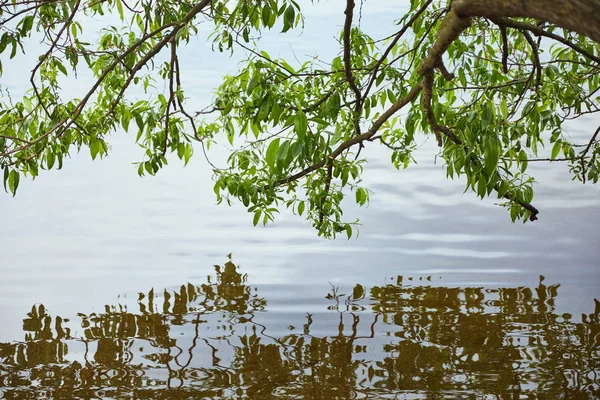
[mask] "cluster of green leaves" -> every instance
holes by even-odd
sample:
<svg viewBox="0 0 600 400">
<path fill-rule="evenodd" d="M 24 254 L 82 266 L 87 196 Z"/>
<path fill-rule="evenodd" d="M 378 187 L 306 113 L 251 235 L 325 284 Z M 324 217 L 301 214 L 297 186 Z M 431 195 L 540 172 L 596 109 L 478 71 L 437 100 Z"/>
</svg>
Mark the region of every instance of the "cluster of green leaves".
<svg viewBox="0 0 600 400">
<path fill-rule="evenodd" d="M 332 72 L 315 68 L 315 60 L 307 62 L 295 69 L 283 60 L 273 59 L 264 51 L 255 55 L 238 75 L 226 78 L 217 92 L 216 106 L 221 109 L 219 119 L 232 146 L 236 137 L 246 140 L 229 157 L 231 169 L 217 171 L 215 191 L 220 198 L 238 197 L 253 212 L 255 225 L 262 217 L 263 224 L 272 219 L 281 201 L 300 215 L 306 214 L 321 234 L 330 235 L 343 231 L 351 233 L 351 223 L 341 223 L 342 211 L 340 203 L 344 196 L 343 188 L 347 186 L 359 190 L 357 186 L 362 169 L 361 162 L 348 157 L 333 160 L 330 173 L 327 168 L 319 168 L 302 183 L 303 191 L 297 191 L 298 181 L 292 180 L 287 181 L 287 177 L 326 159 L 338 144 L 352 137 L 353 116 L 341 102 L 351 96 L 345 83 L 340 57 L 335 58 L 332 64 L 337 71 Z M 336 180 L 330 184 L 326 194 L 324 190 L 329 178 L 328 173 Z M 281 197 L 281 185 L 285 186 L 288 197 Z"/>
<path fill-rule="evenodd" d="M 448 176 L 466 175 L 467 187 L 483 198 L 495 191 L 500 198 L 508 194 L 510 198 L 522 202 L 531 203 L 534 194 L 533 187 L 534 179 L 527 172 L 529 160 L 543 161 L 562 160 L 569 161 L 575 178 L 582 179 L 580 165 L 590 165 L 586 178 L 597 183 L 598 173 L 596 155 L 600 147 L 594 142 L 594 151 L 586 157 L 578 157 L 565 125 L 570 113 L 575 117 L 597 110 L 599 97 L 594 95 L 600 85 L 598 64 L 565 46 L 535 37 L 537 49 L 533 49 L 522 31 L 507 28 L 508 57 L 507 62 L 508 71 L 504 71 L 501 59 L 503 42 L 498 27 L 485 20 L 476 20 L 464 35 L 449 48 L 448 55 L 457 78 L 451 81 L 438 78 L 435 88 L 438 100 L 436 112 L 444 123 L 460 133 L 468 152 L 458 146 L 445 146 L 443 150 Z M 567 32 L 562 32 L 564 37 L 596 56 L 600 53 L 598 44 Z M 512 220 L 527 218 L 529 212 L 514 201 L 507 203 Z M 541 61 L 536 65 L 534 52 L 538 52 Z M 557 30 L 549 27 L 549 33 Z"/>
<path fill-rule="evenodd" d="M 424 85 L 424 73 L 419 67 L 435 48 L 450 8 L 446 1 L 411 0 L 409 10 L 398 18 L 396 32 L 383 40 L 367 36 L 345 13 L 347 31 L 340 32 L 340 53 L 327 62 L 315 57 L 294 66 L 261 50 L 257 37 L 262 29 L 288 30 L 304 23 L 298 4 L 292 0 L 194 2 L 163 0 L 58 1 L 50 0 L 30 7 L 25 2 L 1 7 L 0 54 L 14 58 L 20 48 L 24 52 L 33 35 L 44 33 L 45 50 L 31 74 L 31 90 L 15 103 L 5 91 L 0 111 L 0 162 L 6 189 L 15 194 L 21 175 L 36 177 L 39 169 L 59 168 L 71 149 L 88 148 L 93 159 L 108 152 L 107 135 L 116 129 L 137 130 L 136 142 L 144 149 L 144 159 L 138 163 L 138 174 L 156 174 L 167 161 L 167 152 L 174 153 L 187 164 L 197 146 L 208 146 L 217 141 L 227 141 L 232 148 L 227 168 L 215 170 L 214 190 L 219 201 L 240 200 L 252 214 L 254 224 L 271 222 L 282 205 L 312 222 L 321 236 L 334 237 L 342 231 L 351 237 L 358 223 L 343 219 L 343 198 L 352 191 L 357 205 L 367 205 L 370 192 L 360 184 L 364 161 L 360 149 L 371 142 L 379 142 L 390 148 L 392 164 L 404 169 L 414 161 L 412 156 L 418 135 L 435 133 L 443 137 L 441 151 L 448 178 L 462 176 L 468 189 L 482 198 L 493 195 L 503 198 L 513 220 L 532 218 L 533 178 L 526 172 L 530 162 L 541 159 L 568 161 L 574 178 L 597 182 L 600 172 L 600 147 L 596 135 L 587 143 L 572 143 L 565 122 L 598 111 L 599 47 L 595 42 L 552 25 L 536 25 L 532 19 L 507 20 L 521 25 L 516 28 L 477 18 L 438 57 L 450 72 L 434 73 L 430 104 L 424 104 L 425 95 L 416 95 L 415 89 Z M 243 47 L 249 55 L 236 75 L 224 77 L 207 112 L 188 113 L 177 58 L 178 47 L 189 43 L 201 20 L 213 23 L 213 48 L 223 52 Z M 63 99 L 59 83 L 83 66 L 91 71 L 97 81 L 82 98 Z M 117 14 L 123 23 L 103 29 L 94 45 L 82 40 L 83 16 L 100 16 Z M 141 100 L 128 100 L 127 90 L 135 88 L 146 96 Z M 547 37 L 533 35 L 541 29 Z"/>
<path fill-rule="evenodd" d="M 9 91 L 10 86 L 0 87 L 0 167 L 4 175 L 4 187 L 15 195 L 21 175 L 35 178 L 41 169 L 61 168 L 70 151 L 88 148 L 92 159 L 106 155 L 109 148 L 106 137 L 116 129 L 137 130 L 136 142 L 144 149 L 144 160 L 137 163 L 139 174 L 154 174 L 167 163 L 166 152 L 173 152 L 187 164 L 193 152 L 192 141 L 209 141 L 220 129 L 220 125 L 208 123 L 197 126 L 192 116 L 184 108 L 185 100 L 179 77 L 179 68 L 175 58 L 157 65 L 158 53 L 168 54 L 179 46 L 187 44 L 192 36 L 198 33 L 197 25 L 204 19 L 215 24 L 215 46 L 231 48 L 232 32 L 243 32 L 246 41 L 250 41 L 248 35 L 263 26 L 272 27 L 279 16 L 284 19 L 284 31 L 296 26 L 301 22 L 297 4 L 292 1 L 240 2 L 231 7 L 229 2 L 152 1 L 140 0 L 128 3 L 121 0 L 57 1 L 51 0 L 33 4 L 19 1 L 1 5 L 0 62 L 14 62 L 19 50 L 26 53 L 31 45 L 40 38 L 45 47 L 30 77 L 31 87 L 17 102 Z M 60 89 L 61 83 L 76 76 L 83 67 L 93 74 L 95 82 L 81 98 L 64 99 L 64 94 Z M 89 17 L 106 19 L 107 26 L 99 32 L 94 44 L 83 40 L 84 21 Z M 157 89 L 160 80 L 174 80 L 169 93 L 163 93 Z M 146 94 L 143 100 L 131 101 L 126 94 L 127 89 Z M 256 13 L 263 18 L 256 20 Z"/>
</svg>

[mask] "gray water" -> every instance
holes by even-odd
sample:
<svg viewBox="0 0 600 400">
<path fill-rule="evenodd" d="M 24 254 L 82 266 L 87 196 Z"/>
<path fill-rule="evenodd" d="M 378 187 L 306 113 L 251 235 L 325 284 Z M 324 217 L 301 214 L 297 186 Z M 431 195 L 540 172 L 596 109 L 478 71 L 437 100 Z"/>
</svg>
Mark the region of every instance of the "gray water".
<svg viewBox="0 0 600 400">
<path fill-rule="evenodd" d="M 309 224 L 285 211 L 268 227 L 252 227 L 252 217 L 240 204 L 216 206 L 210 170 L 199 151 L 185 169 L 175 158 L 157 177 L 139 178 L 132 163 L 143 157 L 131 134 L 119 133 L 109 140 L 112 147 L 108 159 L 92 162 L 88 154 L 73 154 L 61 171 L 43 172 L 35 182 L 22 181 L 17 197 L 0 196 L 2 219 L 0 226 L 0 343 L 12 346 L 37 340 L 46 343 L 66 343 L 69 350 L 62 358 L 19 364 L 18 372 L 32 377 L 31 368 L 84 364 L 97 338 L 111 335 L 89 336 L 85 321 L 128 313 L 141 316 L 148 312 L 151 293 L 156 296 L 155 312 L 164 316 L 175 344 L 196 357 L 190 365 L 214 372 L 214 347 L 222 365 L 235 365 L 238 339 L 259 327 L 262 342 L 273 343 L 309 336 L 323 338 L 365 336 L 354 344 L 366 350 L 352 352 L 352 358 L 361 362 L 355 385 L 344 386 L 349 392 L 327 392 L 323 398 L 348 395 L 384 397 L 396 393 L 426 397 L 437 375 L 426 386 L 410 386 L 385 374 L 369 379 L 369 368 L 387 357 L 402 359 L 388 346 L 419 342 L 420 351 L 445 345 L 431 336 L 432 322 L 423 322 L 426 336 L 403 335 L 418 322 L 393 323 L 386 319 L 390 312 L 443 315 L 501 317 L 514 323 L 502 338 L 503 350 L 513 345 L 510 337 L 524 340 L 519 358 L 525 372 L 518 393 L 554 390 L 542 361 L 562 357 L 559 350 L 550 347 L 547 334 L 538 332 L 541 322 L 519 320 L 520 316 L 551 315 L 565 341 L 588 350 L 588 357 L 573 381 L 565 366 L 557 385 L 597 393 L 600 382 L 598 332 L 583 323 L 598 311 L 600 271 L 598 186 L 573 182 L 564 163 L 531 165 L 531 173 L 538 179 L 534 204 L 540 211 L 538 222 L 514 225 L 496 199 L 481 200 L 464 191 L 464 182 L 446 180 L 441 163 L 435 164 L 435 142 L 422 137 L 416 165 L 399 172 L 392 167 L 384 147 L 368 144 L 364 181 L 372 193 L 370 207 L 360 209 L 348 203 L 347 219 L 360 218 L 362 225 L 358 239 L 329 241 L 318 237 Z M 205 330 L 198 334 L 193 307 L 177 311 L 170 302 L 164 309 L 165 293 L 180 293 L 182 286 L 216 285 L 223 299 L 223 270 L 229 255 L 238 274 L 232 285 L 247 293 L 242 311 L 217 305 L 202 312 Z M 339 8 L 329 3 L 308 16 L 304 36 L 274 37 L 268 43 L 286 54 L 288 40 L 299 56 L 322 51 L 312 46 L 320 36 L 332 37 L 343 21 Z M 123 363 L 147 365 L 144 388 L 153 386 L 171 390 L 176 385 L 169 366 L 147 356 L 149 346 L 159 354 L 176 354 L 172 347 L 158 345 L 139 334 L 116 336 L 131 346 L 132 360 L 105 368 L 120 371 Z M 236 59 L 202 50 L 202 56 L 188 54 L 190 94 L 200 104 L 207 103 L 222 71 L 234 71 Z M 468 368 L 447 376 L 453 386 L 437 388 L 450 397 L 496 393 L 482 376 L 470 387 Z M 249 393 L 249 377 L 238 382 L 231 371 L 227 385 L 206 397 L 236 397 L 236 387 L 252 399 L 285 394 L 285 383 L 259 386 L 268 392 Z M 137 385 L 99 382 L 89 387 L 100 397 L 126 397 Z M 26 384 L 6 383 L 14 370 L 0 367 L 0 390 L 14 397 L 27 396 Z M 589 120 L 575 125 L 571 135 L 585 141 L 599 121 Z M 386 287 L 408 303 L 387 310 L 380 294 Z M 390 11 L 373 2 L 370 14 L 365 12 L 364 21 L 389 20 Z M 523 303 L 511 312 L 503 303 L 509 290 L 519 292 Z M 42 315 L 52 316 L 47 334 L 26 324 Z M 472 309 L 467 294 L 475 290 L 486 294 L 478 308 Z M 199 386 L 197 375 L 180 378 L 182 389 Z M 592 329 L 588 342 L 577 342 L 576 329 Z M 71 332 L 61 336 L 55 323 L 58 315 Z M 420 297 L 423 290 L 435 296 L 446 292 L 430 304 Z M 364 288 L 364 295 L 347 300 L 358 286 Z M 457 295 L 456 310 L 443 301 Z M 457 358 L 469 345 L 455 346 Z M 36 349 L 31 346 L 28 359 L 35 360 Z M 334 353 L 327 353 L 333 364 L 327 368 L 336 368 Z M 291 376 L 303 375 L 304 367 L 298 367 Z M 533 289 L 540 304 L 527 297 Z M 527 351 L 539 351 L 525 363 Z M 198 336 L 213 344 L 196 344 Z M 467 338 L 478 330 L 465 330 Z M 352 328 L 356 315 L 362 321 Z M 184 391 L 172 396 L 192 396 Z M 252 304 L 250 294 L 261 301 Z M 290 356 L 283 347 L 281 358 Z M 524 306 L 536 303 L 535 311 Z"/>
</svg>

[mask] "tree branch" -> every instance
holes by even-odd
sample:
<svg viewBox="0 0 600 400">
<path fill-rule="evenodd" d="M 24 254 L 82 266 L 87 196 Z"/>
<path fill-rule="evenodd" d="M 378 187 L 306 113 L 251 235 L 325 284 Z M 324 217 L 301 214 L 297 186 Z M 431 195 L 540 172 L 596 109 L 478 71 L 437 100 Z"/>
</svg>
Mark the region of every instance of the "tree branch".
<svg viewBox="0 0 600 400">
<path fill-rule="evenodd" d="M 533 62 L 536 75 L 535 91 L 537 92 L 541 84 L 542 74 L 542 68 L 539 56 L 538 49 L 537 45 L 531 36 L 528 31 L 521 31 L 521 32 L 530 46 L 532 51 Z"/>
<path fill-rule="evenodd" d="M 554 33 L 548 32 L 540 27 L 535 25 L 520 21 L 515 21 L 508 18 L 499 18 L 493 20 L 496 24 L 500 23 L 507 27 L 511 27 L 521 31 L 525 30 L 529 31 L 535 35 L 550 38 L 567 46 L 579 53 L 590 60 L 594 61 L 600 65 L 600 58 L 568 40 Z"/>
<path fill-rule="evenodd" d="M 508 40 L 507 36 L 506 25 L 499 23 L 498 25 L 500 30 L 502 41 L 502 65 L 504 74 L 508 73 L 508 55 L 509 51 L 508 46 Z"/>
<path fill-rule="evenodd" d="M 410 91 L 401 99 L 389 108 L 376 120 L 368 131 L 357 136 L 355 136 L 339 145 L 328 157 L 334 159 L 341 155 L 344 151 L 373 137 L 385 122 L 395 113 L 415 99 L 422 89 L 421 82 L 412 87 Z M 325 166 L 326 160 L 323 160 L 302 170 L 295 174 L 289 176 L 276 182 L 270 186 L 269 185 L 264 188 L 265 190 L 286 184 L 296 181 L 309 174 Z"/>
<path fill-rule="evenodd" d="M 600 43 L 600 0 L 511 0 L 453 0 L 452 9 L 459 15 L 465 17 L 484 17 L 492 19 L 503 17 L 518 17 L 531 18 L 552 23 L 565 29 L 582 34 Z"/>
<path fill-rule="evenodd" d="M 378 71 L 385 60 L 393 48 L 404 34 L 429 6 L 433 0 L 428 0 L 413 16 L 396 34 L 392 42 L 391 42 L 373 68 L 369 82 L 364 95 L 366 97 L 370 91 L 372 86 L 376 80 Z"/>
<path fill-rule="evenodd" d="M 592 145 L 596 140 L 597 137 L 600 132 L 600 126 L 599 126 L 591 138 L 589 142 L 585 148 L 581 153 L 580 157 L 582 170 L 581 174 L 582 176 L 582 181 L 584 184 L 586 180 L 585 175 L 585 166 L 584 157 L 586 156 L 590 149 Z"/>
<path fill-rule="evenodd" d="M 443 66 L 442 57 L 452 42 L 457 39 L 464 30 L 469 27 L 471 22 L 470 18 L 459 17 L 454 11 L 450 11 L 443 20 L 439 30 L 438 35 L 427 56 L 420 65 L 417 70 L 423 77 L 422 83 L 423 91 L 422 103 L 425 110 L 428 122 L 438 139 L 438 143 L 441 147 L 441 132 L 445 135 L 454 143 L 458 145 L 462 145 L 466 154 L 471 154 L 477 164 L 481 164 L 479 158 L 470 153 L 468 148 L 464 146 L 462 141 L 450 128 L 438 124 L 431 106 L 433 94 L 432 93 L 434 69 Z M 538 210 L 530 204 L 513 198 L 506 192 L 503 197 L 518 204 L 530 212 L 529 220 L 533 221 L 537 219 Z M 493 190 L 500 191 L 499 185 L 495 185 Z"/>
</svg>

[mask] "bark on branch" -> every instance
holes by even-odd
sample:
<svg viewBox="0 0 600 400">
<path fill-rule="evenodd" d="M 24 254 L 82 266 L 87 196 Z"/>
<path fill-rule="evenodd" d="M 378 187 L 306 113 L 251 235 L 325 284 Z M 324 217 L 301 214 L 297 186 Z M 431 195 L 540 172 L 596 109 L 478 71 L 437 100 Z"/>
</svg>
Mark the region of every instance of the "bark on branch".
<svg viewBox="0 0 600 400">
<path fill-rule="evenodd" d="M 577 45 L 559 35 L 547 31 L 538 26 L 525 22 L 513 20 L 509 18 L 500 18 L 492 20 L 494 23 L 522 31 L 529 31 L 537 36 L 542 36 L 550 38 L 571 48 L 585 57 L 595 62 L 600 64 L 600 58 L 594 55 Z"/>
<path fill-rule="evenodd" d="M 600 43 L 600 0 L 454 0 L 451 8 L 459 15 L 465 17 L 484 17 L 492 19 L 502 17 L 523 17 L 546 21 L 563 28 L 586 36 Z"/>
</svg>

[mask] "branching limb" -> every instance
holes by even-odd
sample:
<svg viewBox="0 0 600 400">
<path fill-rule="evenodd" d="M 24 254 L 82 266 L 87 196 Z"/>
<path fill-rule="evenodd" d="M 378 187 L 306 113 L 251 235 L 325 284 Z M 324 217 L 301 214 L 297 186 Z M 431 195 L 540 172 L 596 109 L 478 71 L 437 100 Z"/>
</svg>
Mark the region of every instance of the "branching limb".
<svg viewBox="0 0 600 400">
<path fill-rule="evenodd" d="M 532 55 L 535 73 L 536 75 L 535 91 L 537 92 L 541 84 L 542 74 L 542 68 L 539 56 L 539 52 L 538 47 L 536 43 L 531 36 L 528 31 L 521 31 L 521 32 L 530 46 L 532 51 Z"/>
<path fill-rule="evenodd" d="M 448 127 L 438 124 L 431 105 L 433 100 L 432 97 L 433 77 L 434 69 L 443 65 L 442 60 L 442 56 L 446 51 L 452 42 L 470 25 L 471 21 L 469 18 L 461 18 L 451 11 L 446 16 L 442 22 L 436 41 L 431 48 L 427 56 L 418 68 L 419 73 L 423 76 L 422 85 L 423 89 L 422 104 L 426 113 L 427 119 L 430 126 L 436 135 L 439 144 L 441 147 L 441 136 L 442 132 L 446 136 L 454 143 L 458 145 L 463 145 L 462 140 Z M 538 210 L 530 204 L 511 197 L 507 192 L 503 197 L 518 204 L 530 212 L 529 220 L 533 221 L 537 219 Z M 472 154 L 466 146 L 464 146 L 464 151 L 474 157 L 473 162 L 481 164 L 481 161 Z M 494 189 L 498 192 L 500 191 L 500 185 L 495 185 Z"/>
<path fill-rule="evenodd" d="M 502 24 L 503 23 L 498 23 L 498 26 L 500 30 L 502 42 L 502 63 L 503 71 L 506 75 L 508 72 L 508 56 L 509 52 L 508 45 L 508 41 L 507 34 L 506 25 Z"/>
<path fill-rule="evenodd" d="M 377 140 L 379 140 L 381 144 L 382 144 L 391 150 L 396 151 L 400 151 L 404 150 L 404 147 L 397 146 L 393 146 L 393 145 L 384 140 L 382 135 L 376 135 L 367 140 L 371 142 Z"/>
<path fill-rule="evenodd" d="M 170 58 L 168 78 L 169 82 L 169 96 L 166 107 L 165 116 L 165 134 L 163 144 L 163 150 L 162 155 L 164 156 L 167 151 L 169 132 L 170 123 L 171 105 L 175 106 L 175 100 L 174 77 L 177 61 L 176 44 L 174 36 L 170 41 L 171 47 L 171 53 Z"/>
<path fill-rule="evenodd" d="M 342 143 L 329 155 L 327 159 L 335 159 L 348 149 L 356 145 L 368 140 L 374 136 L 385 122 L 390 118 L 398 111 L 405 106 L 415 100 L 422 89 L 422 85 L 419 83 L 413 86 L 409 92 L 401 99 L 390 107 L 376 120 L 368 131 L 358 136 L 354 136 L 350 139 Z M 296 181 L 313 172 L 325 166 L 327 161 L 323 160 L 296 173 L 278 181 L 270 187 L 268 185 L 264 190 L 271 188 L 287 184 Z"/>
<path fill-rule="evenodd" d="M 580 157 L 581 169 L 582 182 L 585 183 L 586 181 L 585 173 L 586 173 L 585 165 L 585 161 L 584 159 L 593 144 L 596 140 L 600 131 L 600 126 L 599 126 L 591 138 L 589 142 L 585 148 L 581 153 Z"/>
<path fill-rule="evenodd" d="M 437 68 L 445 79 L 448 81 L 452 81 L 454 78 L 455 77 L 453 73 L 449 72 L 445 66 L 442 60 L 441 59 L 437 67 Z"/>
<path fill-rule="evenodd" d="M 435 134 L 438 146 L 443 146 L 442 137 L 442 133 L 448 137 L 453 142 L 458 145 L 462 145 L 462 140 L 448 128 L 438 124 L 435 118 L 432 106 L 432 101 L 433 72 L 424 73 L 422 83 L 423 87 L 422 106 L 426 114 L 427 120 L 430 127 Z"/>
<path fill-rule="evenodd" d="M 111 115 L 114 110 L 138 72 L 175 37 L 181 28 L 190 21 L 205 8 L 210 4 L 212 0 L 203 0 L 198 3 L 186 14 L 182 20 L 162 26 L 151 33 L 145 35 L 118 58 L 122 60 L 137 47 L 149 39 L 168 28 L 174 27 L 162 40 L 155 44 L 152 48 L 143 58 L 139 60 L 129 73 L 128 77 L 105 116 Z M 90 93 L 96 90 L 100 83 L 112 69 L 116 66 L 116 60 L 101 77 Z"/>
<path fill-rule="evenodd" d="M 80 4 L 80 0 L 78 0 L 75 4 L 70 14 L 65 22 L 52 41 L 49 48 L 39 59 L 39 60 L 32 70 L 30 77 L 30 81 L 33 90 L 39 103 L 42 107 L 48 118 L 51 118 L 51 114 L 42 100 L 40 92 L 35 82 L 35 77 L 39 69 L 42 65 L 50 56 L 56 47 L 58 42 L 64 33 L 68 29 L 72 22 L 79 9 Z"/>
<path fill-rule="evenodd" d="M 332 179 L 333 165 L 334 159 L 331 154 L 327 158 L 327 166 L 325 186 L 324 194 L 321 203 L 320 207 L 319 220 L 319 224 L 323 224 L 324 212 L 324 205 L 329 194 Z"/>
</svg>

